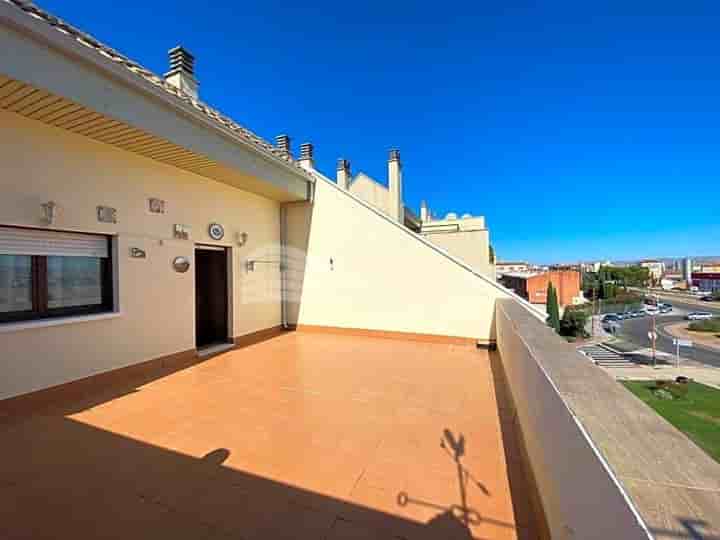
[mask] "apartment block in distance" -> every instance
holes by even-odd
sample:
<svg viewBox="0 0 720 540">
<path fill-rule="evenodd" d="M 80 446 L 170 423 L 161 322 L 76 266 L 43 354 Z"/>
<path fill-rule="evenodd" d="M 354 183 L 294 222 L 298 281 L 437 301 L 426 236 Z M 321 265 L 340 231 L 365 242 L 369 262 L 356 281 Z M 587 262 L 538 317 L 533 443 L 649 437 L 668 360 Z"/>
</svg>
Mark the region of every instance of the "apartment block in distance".
<svg viewBox="0 0 720 540">
<path fill-rule="evenodd" d="M 400 154 L 394 150 L 387 161 L 391 191 L 368 202 L 369 193 L 319 171 L 312 142 L 304 141 L 295 152 L 286 133 L 271 143 L 201 99 L 201 78 L 224 76 L 195 69 L 203 63 L 182 46 L 170 48 L 168 71 L 162 76 L 29 1 L 0 0 L 0 533 L 0 538 L 185 538 L 306 539 L 389 538 L 446 540 L 720 538 L 720 465 L 552 331 L 535 303 L 548 279 L 555 280 L 564 304 L 578 287 L 572 277 L 544 276 L 522 298 L 487 275 L 487 230 L 479 218 L 444 219 L 448 232 L 427 231 L 402 205 Z M 247 58 L 232 53 L 224 59 L 231 70 Z M 454 235 L 476 239 L 457 247 L 444 241 Z"/>
<path fill-rule="evenodd" d="M 496 272 L 498 277 L 508 273 L 524 273 L 530 271 L 530 266 L 527 262 L 523 261 L 497 261 L 496 264 Z"/>
<path fill-rule="evenodd" d="M 564 306 L 578 304 L 583 302 L 581 291 L 580 272 L 573 270 L 551 270 L 547 272 L 517 272 L 505 273 L 501 278 L 502 284 L 533 304 L 546 304 L 548 283 L 552 283 L 557 292 L 559 305 Z"/>
</svg>

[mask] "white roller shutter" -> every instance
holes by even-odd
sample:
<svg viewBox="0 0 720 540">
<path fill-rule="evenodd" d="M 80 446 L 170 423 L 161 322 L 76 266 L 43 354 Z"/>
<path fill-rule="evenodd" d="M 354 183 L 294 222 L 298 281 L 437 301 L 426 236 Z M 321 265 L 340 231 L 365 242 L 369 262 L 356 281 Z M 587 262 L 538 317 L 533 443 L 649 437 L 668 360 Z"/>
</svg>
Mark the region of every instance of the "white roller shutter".
<svg viewBox="0 0 720 540">
<path fill-rule="evenodd" d="M 50 231 L 46 230 L 0 227 L 0 255 L 26 255 L 94 257 L 104 258 L 108 257 L 108 240 L 107 236 L 75 233 Z"/>
</svg>

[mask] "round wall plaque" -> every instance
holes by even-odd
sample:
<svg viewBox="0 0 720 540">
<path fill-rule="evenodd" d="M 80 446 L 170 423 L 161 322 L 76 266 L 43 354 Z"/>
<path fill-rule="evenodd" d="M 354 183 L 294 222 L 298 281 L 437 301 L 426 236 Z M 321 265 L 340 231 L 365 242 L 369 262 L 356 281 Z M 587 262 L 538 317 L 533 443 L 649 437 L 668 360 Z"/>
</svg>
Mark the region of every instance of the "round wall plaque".
<svg viewBox="0 0 720 540">
<path fill-rule="evenodd" d="M 217 223 L 212 223 L 209 227 L 208 232 L 210 237 L 214 240 L 221 240 L 224 236 L 224 230 L 223 226 Z"/>
<path fill-rule="evenodd" d="M 173 261 L 173 267 L 176 272 L 183 273 L 187 272 L 190 266 L 190 262 L 188 258 L 183 256 L 177 256 Z"/>
</svg>

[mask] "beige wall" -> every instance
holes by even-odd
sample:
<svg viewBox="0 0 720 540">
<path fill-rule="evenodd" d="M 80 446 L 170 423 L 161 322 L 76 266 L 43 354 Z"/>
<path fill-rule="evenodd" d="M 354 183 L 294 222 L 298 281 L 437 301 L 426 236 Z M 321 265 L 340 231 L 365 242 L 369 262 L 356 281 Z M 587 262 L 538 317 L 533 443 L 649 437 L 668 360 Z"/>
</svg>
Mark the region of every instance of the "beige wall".
<svg viewBox="0 0 720 540">
<path fill-rule="evenodd" d="M 464 231 L 441 233 L 443 232 L 431 233 L 420 233 L 431 242 L 441 247 L 454 256 L 460 259 L 481 273 L 487 276 L 491 279 L 495 279 L 495 274 L 494 265 L 489 262 L 489 232 L 485 229 L 479 229 L 477 230 Z"/>
<path fill-rule="evenodd" d="M 469 337 L 485 340 L 493 338 L 494 303 L 496 298 L 507 297 L 509 293 L 489 280 L 480 277 L 404 227 L 365 205 L 330 181 L 320 178 L 316 182 L 315 204 L 311 207 L 290 207 L 289 212 L 289 230 L 295 230 L 293 250 L 304 251 L 303 242 L 307 241 L 307 255 L 304 272 L 294 268 L 293 274 L 303 276 L 296 322 L 305 324 Z M 300 233 L 303 226 L 310 228 L 307 234 Z"/>
<path fill-rule="evenodd" d="M 111 319 L 13 331 L 0 330 L 0 399 L 168 354 L 194 348 L 194 271 L 179 275 L 171 269 L 171 260 L 177 255 L 193 256 L 194 241 L 232 247 L 234 337 L 280 324 L 279 275 L 278 265 L 258 265 L 254 273 L 245 272 L 245 258 L 276 254 L 279 241 L 279 208 L 278 203 L 91 140 L 0 110 L 0 159 L 3 167 L 0 177 L 0 225 L 41 226 L 41 203 L 53 200 L 62 207 L 55 228 L 117 235 L 120 316 Z M 97 223 L 96 205 L 108 205 L 118 209 L 118 223 L 114 225 Z M 146 210 L 148 197 L 157 197 L 167 200 L 166 215 L 150 215 Z M 207 234 L 207 225 L 215 220 L 224 225 L 226 234 L 223 242 L 212 242 Z M 175 222 L 192 226 L 191 241 L 172 240 L 172 227 Z M 148 259 L 131 259 L 128 254 L 130 246 L 147 249 Z M 233 245 L 236 232 L 247 232 L 249 236 L 246 246 Z"/>
<path fill-rule="evenodd" d="M 388 189 L 367 176 L 363 173 L 359 173 L 350 184 L 349 191 L 371 205 L 389 215 L 390 215 L 390 195 Z"/>
</svg>

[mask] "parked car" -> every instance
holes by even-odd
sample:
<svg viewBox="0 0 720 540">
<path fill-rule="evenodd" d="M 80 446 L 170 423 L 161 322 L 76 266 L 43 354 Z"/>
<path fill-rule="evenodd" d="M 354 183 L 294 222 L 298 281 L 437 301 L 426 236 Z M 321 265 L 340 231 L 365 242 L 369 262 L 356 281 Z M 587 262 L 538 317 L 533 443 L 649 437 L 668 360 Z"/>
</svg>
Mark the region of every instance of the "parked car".
<svg viewBox="0 0 720 540">
<path fill-rule="evenodd" d="M 630 316 L 633 318 L 638 318 L 643 317 L 647 315 L 647 312 L 644 310 L 632 310 L 634 311 L 630 312 Z"/>
<path fill-rule="evenodd" d="M 646 314 L 650 315 L 654 315 L 658 313 L 660 310 L 657 306 L 653 305 L 648 305 L 645 309 Z"/>
<path fill-rule="evenodd" d="M 686 320 L 704 320 L 711 319 L 713 318 L 713 314 L 708 312 L 691 312 L 686 315 Z"/>
<path fill-rule="evenodd" d="M 664 303 L 660 305 L 660 313 L 664 314 L 669 313 L 673 311 L 673 307 L 672 305 L 667 303 Z"/>
<path fill-rule="evenodd" d="M 710 295 L 707 295 L 700 298 L 701 301 L 710 302 L 714 301 L 715 299 L 714 297 Z"/>
<path fill-rule="evenodd" d="M 610 313 L 603 316 L 602 321 L 603 323 L 618 322 L 622 320 L 617 314 L 614 314 Z"/>
</svg>

